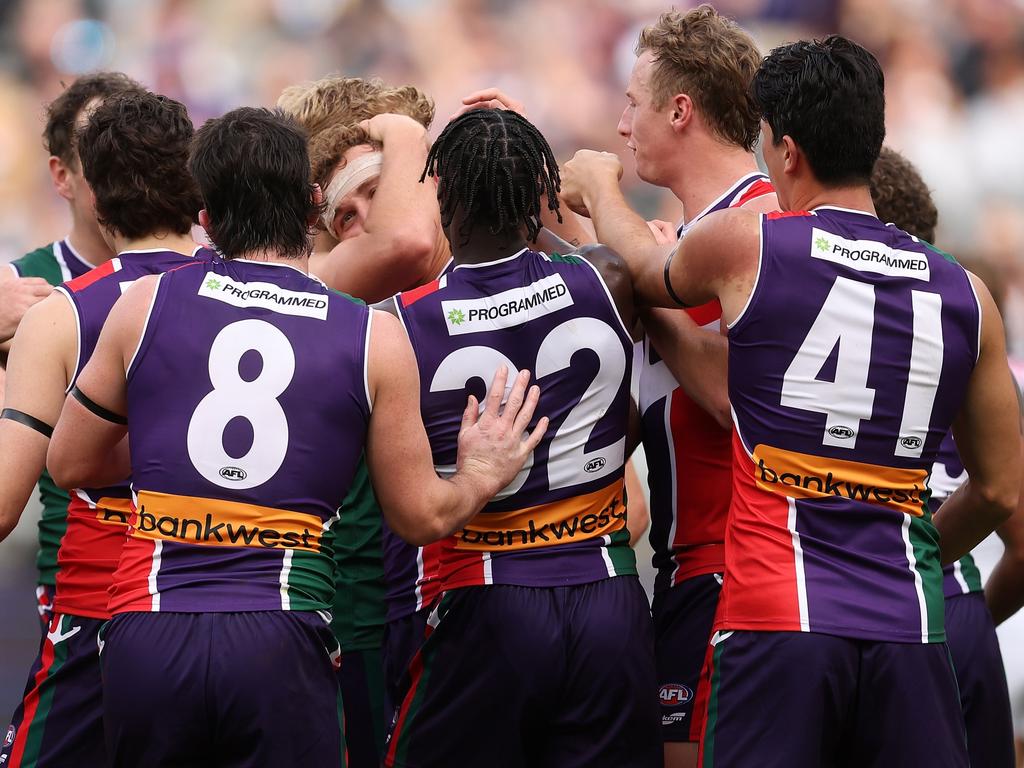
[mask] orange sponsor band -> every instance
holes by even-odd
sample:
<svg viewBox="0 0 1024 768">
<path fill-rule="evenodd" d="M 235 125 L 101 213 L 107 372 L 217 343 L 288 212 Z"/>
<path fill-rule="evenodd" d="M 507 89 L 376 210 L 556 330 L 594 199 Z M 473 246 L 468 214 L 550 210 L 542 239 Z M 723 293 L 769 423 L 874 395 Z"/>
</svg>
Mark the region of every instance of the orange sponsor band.
<svg viewBox="0 0 1024 768">
<path fill-rule="evenodd" d="M 758 487 L 769 492 L 793 498 L 821 499 L 833 497 L 882 506 L 914 516 L 921 516 L 924 511 L 927 472 L 925 470 L 900 468 L 857 462 L 787 451 L 762 444 L 756 447 L 752 456 L 754 478 Z"/>
<path fill-rule="evenodd" d="M 626 527 L 626 507 L 624 502 L 623 481 L 620 479 L 600 490 L 546 504 L 500 513 L 481 513 L 467 526 L 455 535 L 455 547 L 459 550 L 484 551 L 511 551 L 558 545 L 584 541 L 613 533 Z"/>
<path fill-rule="evenodd" d="M 131 537 L 211 546 L 249 547 L 273 549 L 277 548 L 319 551 L 322 523 L 317 516 L 288 510 L 200 497 L 181 496 L 141 490 L 138 494 L 138 511 L 129 530 Z"/>
<path fill-rule="evenodd" d="M 131 514 L 134 510 L 131 499 L 107 497 L 101 497 L 98 502 L 96 508 L 96 518 L 100 523 L 125 527 L 128 523 Z"/>
</svg>

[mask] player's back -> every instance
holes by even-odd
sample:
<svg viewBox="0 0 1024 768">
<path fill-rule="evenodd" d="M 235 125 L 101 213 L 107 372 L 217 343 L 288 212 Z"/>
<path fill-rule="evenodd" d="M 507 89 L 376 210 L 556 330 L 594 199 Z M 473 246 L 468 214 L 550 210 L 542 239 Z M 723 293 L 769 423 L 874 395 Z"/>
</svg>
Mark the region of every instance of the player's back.
<svg viewBox="0 0 1024 768">
<path fill-rule="evenodd" d="M 67 510 L 66 528 L 57 553 L 57 566 L 55 607 L 58 612 L 95 618 L 108 618 L 108 590 L 119 557 L 130 510 L 130 486 L 128 480 L 105 488 L 79 488 L 72 491 Z M 209 256 L 198 247 L 191 255 L 165 250 L 127 251 L 97 267 L 59 286 L 57 290 L 68 299 L 74 312 L 78 338 L 77 360 L 69 384 L 69 389 L 91 357 L 108 314 L 125 289 L 141 277 L 199 263 Z"/>
<path fill-rule="evenodd" d="M 926 481 L 940 444 L 962 402 L 979 350 L 980 310 L 967 274 L 951 257 L 866 213 L 822 206 L 814 211 L 762 216 L 762 246 L 758 277 L 747 306 L 730 328 L 730 395 L 737 429 L 733 503 L 727 541 L 727 575 L 717 628 L 819 632 L 884 641 L 937 642 L 944 640 L 942 583 L 937 536 L 927 503 Z"/>
<path fill-rule="evenodd" d="M 482 264 L 461 264 L 440 280 L 395 298 L 420 367 L 422 413 L 438 470 L 445 474 L 454 468 L 459 430 L 467 391 L 483 399 L 484 388 L 500 365 L 532 371 L 541 391 L 537 412 L 551 418 L 547 435 L 521 473 L 469 525 L 444 543 L 441 556 L 441 577 L 445 588 L 488 583 L 539 586 L 580 584 L 636 571 L 626 529 L 623 473 L 628 415 L 631 340 L 599 271 L 582 257 L 549 257 L 526 249 L 510 257 Z"/>
<path fill-rule="evenodd" d="M 128 371 L 128 416 L 134 490 L 137 502 L 111 600 L 111 611 L 202 611 L 329 610 L 334 589 L 331 527 L 361 457 L 370 410 L 365 368 L 370 315 L 365 305 L 327 288 L 298 269 L 285 264 L 217 259 L 196 270 L 180 270 L 161 276 L 139 347 Z"/>
</svg>

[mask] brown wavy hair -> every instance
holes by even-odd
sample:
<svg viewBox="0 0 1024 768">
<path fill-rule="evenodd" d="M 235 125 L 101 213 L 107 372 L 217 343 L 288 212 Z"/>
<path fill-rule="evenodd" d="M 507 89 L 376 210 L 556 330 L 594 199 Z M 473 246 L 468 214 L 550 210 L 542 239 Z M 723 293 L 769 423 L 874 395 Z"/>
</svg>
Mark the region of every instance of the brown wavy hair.
<svg viewBox="0 0 1024 768">
<path fill-rule="evenodd" d="M 721 15 L 711 5 L 704 4 L 685 13 L 673 9 L 662 14 L 656 22 L 642 30 L 635 51 L 638 56 L 649 51 L 654 57 L 650 87 L 656 110 L 662 108 L 669 99 L 681 92 L 689 95 L 701 112 L 709 128 L 723 141 L 751 151 L 758 138 L 760 116 L 749 91 L 750 84 L 763 58 L 752 37 L 732 20 Z"/>
<path fill-rule="evenodd" d="M 97 218 L 101 225 L 130 239 L 137 239 L 158 232 L 188 233 L 202 204 L 198 188 L 187 166 L 194 129 L 185 106 L 176 100 L 144 90 L 131 90 L 109 96 L 92 113 L 77 137 L 78 149 L 85 177 L 95 195 Z"/>
<path fill-rule="evenodd" d="M 318 81 L 287 87 L 278 100 L 278 106 L 297 120 L 311 138 L 332 126 L 351 125 L 384 113 L 396 113 L 409 116 L 429 128 L 434 116 L 434 100 L 412 85 L 394 87 L 385 85 L 379 78 L 369 79 L 354 77 L 329 76 Z"/>
<path fill-rule="evenodd" d="M 890 222 L 899 228 L 929 243 L 934 242 L 938 218 L 938 213 L 928 188 L 915 166 L 901 154 L 887 146 L 883 145 L 870 178 L 870 189 L 876 213 L 881 221 Z"/>
</svg>

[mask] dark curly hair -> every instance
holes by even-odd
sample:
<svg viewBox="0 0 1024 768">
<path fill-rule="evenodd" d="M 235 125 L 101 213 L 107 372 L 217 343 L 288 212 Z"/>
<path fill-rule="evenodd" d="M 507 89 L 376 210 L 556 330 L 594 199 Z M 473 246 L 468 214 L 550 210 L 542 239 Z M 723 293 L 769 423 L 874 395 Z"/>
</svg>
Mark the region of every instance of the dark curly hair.
<svg viewBox="0 0 1024 768">
<path fill-rule="evenodd" d="M 243 107 L 206 122 L 196 133 L 189 165 L 202 193 L 203 204 L 210 218 L 208 234 L 222 255 L 229 259 L 255 252 L 271 252 L 279 256 L 296 258 L 308 255 L 312 249 L 313 223 L 324 207 L 315 203 L 307 149 L 307 135 L 297 122 L 282 111 Z"/>
<path fill-rule="evenodd" d="M 46 107 L 46 122 L 42 136 L 44 147 L 50 155 L 58 157 L 68 166 L 77 168 L 77 161 L 75 143 L 75 128 L 78 117 L 84 108 L 95 99 L 103 99 L 118 92 L 133 90 L 144 90 L 141 85 L 123 73 L 117 72 L 98 72 L 79 77 Z"/>
<path fill-rule="evenodd" d="M 863 47 L 841 36 L 832 35 L 820 41 L 802 41 L 776 48 L 764 59 L 753 79 L 751 91 L 762 117 L 771 127 L 774 144 L 778 145 L 788 134 L 804 153 L 817 180 L 825 185 L 864 184 L 868 182 L 885 136 L 884 76 L 876 58 Z"/>
<path fill-rule="evenodd" d="M 883 145 L 870 179 L 871 194 L 878 217 L 884 222 L 890 222 L 899 228 L 929 243 L 933 243 L 938 219 L 938 213 L 927 186 L 914 165 L 902 155 L 889 147 Z"/>
<path fill-rule="evenodd" d="M 464 114 L 449 123 L 430 149 L 421 181 L 429 175 L 439 178 L 438 195 L 443 227 L 449 229 L 458 210 L 463 214 L 458 233 L 465 243 L 475 226 L 486 225 L 494 235 L 515 233 L 521 225 L 526 227 L 528 239 L 534 242 L 541 227 L 542 196 L 546 195 L 548 209 L 555 212 L 561 222 L 558 198 L 560 183 L 559 168 L 548 143 L 535 126 L 517 112 L 498 109 L 477 109 Z"/>
<path fill-rule="evenodd" d="M 77 139 L 84 175 L 96 197 L 97 219 L 102 226 L 127 238 L 134 239 L 161 232 L 188 234 L 201 205 L 198 189 L 187 167 L 188 153 L 194 130 L 185 106 L 178 101 L 147 91 L 133 91 L 111 95 L 92 113 Z"/>
</svg>

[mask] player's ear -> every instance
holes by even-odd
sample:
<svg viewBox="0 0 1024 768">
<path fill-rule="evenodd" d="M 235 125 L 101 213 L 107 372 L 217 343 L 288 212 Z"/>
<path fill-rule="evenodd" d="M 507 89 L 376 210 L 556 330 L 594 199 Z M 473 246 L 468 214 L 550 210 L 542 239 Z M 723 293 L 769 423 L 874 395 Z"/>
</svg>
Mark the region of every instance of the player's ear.
<svg viewBox="0 0 1024 768">
<path fill-rule="evenodd" d="M 198 216 L 198 222 L 203 229 L 209 232 L 211 220 L 207 211 L 205 208 L 204 208 L 199 211 Z"/>
<path fill-rule="evenodd" d="M 317 182 L 312 185 L 312 191 L 311 195 L 313 204 L 318 211 L 314 213 L 309 217 L 308 225 L 311 227 L 315 226 L 320 217 L 319 210 L 323 204 L 324 200 L 324 196 L 321 187 Z"/>
<path fill-rule="evenodd" d="M 787 134 L 782 137 L 782 142 L 784 150 L 783 155 L 783 172 L 791 175 L 797 172 L 802 161 L 802 152 L 790 135 Z"/>
<path fill-rule="evenodd" d="M 690 97 L 686 94 L 681 93 L 675 95 L 671 101 L 669 115 L 670 124 L 674 132 L 678 133 L 682 131 L 689 125 L 693 118 L 694 114 L 694 106 Z"/>
<path fill-rule="evenodd" d="M 50 156 L 48 161 L 51 178 L 55 189 L 60 196 L 70 201 L 73 197 L 70 179 L 70 170 L 61 158 L 54 156 Z"/>
</svg>

